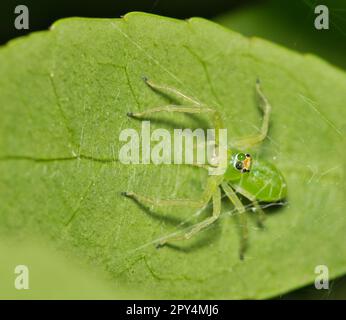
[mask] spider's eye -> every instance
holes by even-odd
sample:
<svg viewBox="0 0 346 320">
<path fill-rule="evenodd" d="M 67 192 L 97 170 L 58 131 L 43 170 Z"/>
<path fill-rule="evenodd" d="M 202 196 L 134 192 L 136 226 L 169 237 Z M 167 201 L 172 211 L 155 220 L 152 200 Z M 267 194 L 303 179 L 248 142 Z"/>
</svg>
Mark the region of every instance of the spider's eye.
<svg viewBox="0 0 346 320">
<path fill-rule="evenodd" d="M 251 158 L 251 155 L 247 153 L 245 156 L 248 158 Z"/>
<path fill-rule="evenodd" d="M 235 168 L 239 170 L 242 170 L 243 168 L 243 163 L 239 161 L 237 161 L 235 165 Z"/>
<path fill-rule="evenodd" d="M 245 160 L 246 156 L 244 153 L 240 153 L 238 154 L 237 155 L 237 160 L 241 161 Z"/>
</svg>

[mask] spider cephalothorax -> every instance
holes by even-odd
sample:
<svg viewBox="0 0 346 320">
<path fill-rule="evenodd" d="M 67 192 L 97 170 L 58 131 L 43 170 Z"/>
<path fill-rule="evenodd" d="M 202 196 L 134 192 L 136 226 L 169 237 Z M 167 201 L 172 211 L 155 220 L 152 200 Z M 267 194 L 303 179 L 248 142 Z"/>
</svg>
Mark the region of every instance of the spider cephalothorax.
<svg viewBox="0 0 346 320">
<path fill-rule="evenodd" d="M 233 164 L 235 168 L 239 171 L 243 173 L 248 172 L 250 172 L 251 165 L 252 159 L 250 154 L 238 153 L 234 156 L 233 160 Z"/>
</svg>

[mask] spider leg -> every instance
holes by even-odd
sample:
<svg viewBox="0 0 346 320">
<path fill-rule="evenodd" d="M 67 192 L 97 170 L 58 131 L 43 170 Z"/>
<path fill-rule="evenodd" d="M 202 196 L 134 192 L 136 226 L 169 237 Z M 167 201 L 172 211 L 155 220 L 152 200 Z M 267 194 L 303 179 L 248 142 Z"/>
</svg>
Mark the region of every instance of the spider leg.
<svg viewBox="0 0 346 320">
<path fill-rule="evenodd" d="M 225 182 L 224 181 L 221 185 L 226 195 L 233 204 L 238 212 L 241 223 L 241 228 L 242 232 L 240 251 L 240 259 L 243 259 L 247 244 L 248 234 L 247 218 L 245 214 L 245 209 L 239 198 L 238 198 L 236 194 L 230 186 Z"/>
<path fill-rule="evenodd" d="M 220 215 L 221 209 L 221 192 L 219 187 L 217 187 L 217 188 L 213 195 L 212 194 L 213 206 L 213 212 L 212 216 L 206 219 L 201 222 L 194 225 L 192 229 L 187 232 L 183 234 L 177 235 L 173 234 L 167 237 L 160 240 L 159 245 L 161 246 L 168 242 L 174 241 L 185 240 L 189 239 L 203 229 L 207 227 L 215 221 L 217 220 Z"/>
<path fill-rule="evenodd" d="M 123 192 L 122 195 L 134 199 L 134 200 L 146 205 L 151 206 L 157 207 L 176 206 L 182 206 L 196 208 L 202 207 L 205 203 L 204 199 L 199 200 L 189 199 L 162 199 L 154 198 L 132 192 Z"/>
<path fill-rule="evenodd" d="M 242 188 L 238 186 L 234 186 L 234 187 L 237 192 L 245 197 L 251 201 L 253 205 L 258 216 L 258 225 L 259 227 L 263 227 L 265 225 L 263 224 L 266 218 L 265 212 L 263 210 L 258 203 L 255 196 L 254 196 Z"/>
<path fill-rule="evenodd" d="M 155 113 L 166 112 L 171 113 L 176 112 L 180 113 L 197 114 L 204 114 L 208 115 L 213 125 L 214 133 L 215 133 L 214 146 L 218 145 L 219 141 L 220 133 L 220 129 L 225 129 L 223 122 L 222 117 L 220 112 L 215 109 L 209 107 L 202 104 L 195 99 L 188 96 L 174 88 L 163 85 L 158 85 L 144 77 L 144 80 L 148 86 L 155 90 L 162 91 L 166 93 L 170 93 L 182 98 L 192 104 L 193 106 L 180 105 L 176 105 L 172 104 L 167 105 L 146 110 L 141 112 L 129 112 L 127 115 L 131 117 L 138 118 L 145 118 Z M 216 158 L 220 155 L 215 153 L 215 158 L 216 162 L 221 159 Z M 212 174 L 218 174 L 220 173 L 214 170 Z"/>
<path fill-rule="evenodd" d="M 219 183 L 220 177 L 218 176 L 209 176 L 206 187 L 200 199 L 199 200 L 191 199 L 159 199 L 146 196 L 142 195 L 132 192 L 123 192 L 122 195 L 133 199 L 145 205 L 162 207 L 169 206 L 185 206 L 195 208 L 200 208 L 207 204 L 211 198 L 217 187 Z"/>
<path fill-rule="evenodd" d="M 165 93 L 174 95 L 175 96 L 191 103 L 196 106 L 202 106 L 202 104 L 194 98 L 188 96 L 175 88 L 164 85 L 160 85 L 155 83 L 147 78 L 148 77 L 143 77 L 143 79 L 148 86 L 154 90 L 157 90 Z"/>
<path fill-rule="evenodd" d="M 262 142 L 266 137 L 268 133 L 270 113 L 271 111 L 271 106 L 268 101 L 266 97 L 261 90 L 260 82 L 257 78 L 256 87 L 256 91 L 259 101 L 259 105 L 263 113 L 262 125 L 259 133 L 246 137 L 238 139 L 230 143 L 231 147 L 236 148 L 242 148 L 251 147 L 256 145 Z"/>
<path fill-rule="evenodd" d="M 170 113 L 175 112 L 181 113 L 198 114 L 206 114 L 210 116 L 215 130 L 215 142 L 218 142 L 219 140 L 220 129 L 224 128 L 224 127 L 221 115 L 218 111 L 208 107 L 204 107 L 200 106 L 196 107 L 183 106 L 171 105 L 167 105 L 158 107 L 139 112 L 134 113 L 130 111 L 127 115 L 131 117 L 138 118 L 145 118 L 153 114 L 162 112 L 166 112 Z"/>
<path fill-rule="evenodd" d="M 217 136 L 219 129 L 223 128 L 223 124 L 221 115 L 218 111 L 211 108 L 205 107 L 192 107 L 180 105 L 175 105 L 169 104 L 171 105 L 167 105 L 150 109 L 140 112 L 132 113 L 134 112 L 129 112 L 127 115 L 131 117 L 138 118 L 146 118 L 151 115 L 155 113 L 166 112 L 171 113 L 176 112 L 180 113 L 199 114 L 205 114 L 210 115 L 213 123 L 216 134 Z"/>
</svg>

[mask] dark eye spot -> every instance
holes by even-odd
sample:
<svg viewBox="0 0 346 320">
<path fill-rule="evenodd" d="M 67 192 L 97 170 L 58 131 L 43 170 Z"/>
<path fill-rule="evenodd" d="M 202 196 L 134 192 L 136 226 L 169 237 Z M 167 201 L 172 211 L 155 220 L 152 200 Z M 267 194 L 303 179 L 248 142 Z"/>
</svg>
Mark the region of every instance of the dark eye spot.
<svg viewBox="0 0 346 320">
<path fill-rule="evenodd" d="M 243 169 L 243 165 L 242 162 L 238 161 L 238 163 L 237 161 L 235 165 L 236 169 L 241 170 Z"/>
<path fill-rule="evenodd" d="M 248 158 L 252 157 L 251 156 L 251 155 L 247 153 L 245 156 Z"/>
</svg>

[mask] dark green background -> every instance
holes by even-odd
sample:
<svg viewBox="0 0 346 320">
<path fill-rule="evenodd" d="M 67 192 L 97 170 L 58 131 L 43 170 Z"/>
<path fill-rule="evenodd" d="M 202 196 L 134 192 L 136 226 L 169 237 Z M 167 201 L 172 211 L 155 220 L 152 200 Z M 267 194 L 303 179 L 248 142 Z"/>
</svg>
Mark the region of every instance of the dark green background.
<svg viewBox="0 0 346 320">
<path fill-rule="evenodd" d="M 336 65 L 346 68 L 346 4 L 344 0 L 250 0 L 122 0 L 101 0 L 97 1 L 89 0 L 26 0 L 22 1 L 14 0 L 1 0 L 0 5 L 0 44 L 6 43 L 10 39 L 23 35 L 29 32 L 47 29 L 55 21 L 61 18 L 74 16 L 89 17 L 118 17 L 130 11 L 141 11 L 178 18 L 186 18 L 197 16 L 213 19 L 246 35 L 253 36 L 259 36 L 299 51 L 315 53 Z M 314 29 L 314 7 L 319 4 L 326 4 L 330 11 L 330 29 L 321 31 Z M 30 30 L 15 30 L 14 25 L 14 7 L 20 4 L 28 6 L 30 13 Z"/>
</svg>

